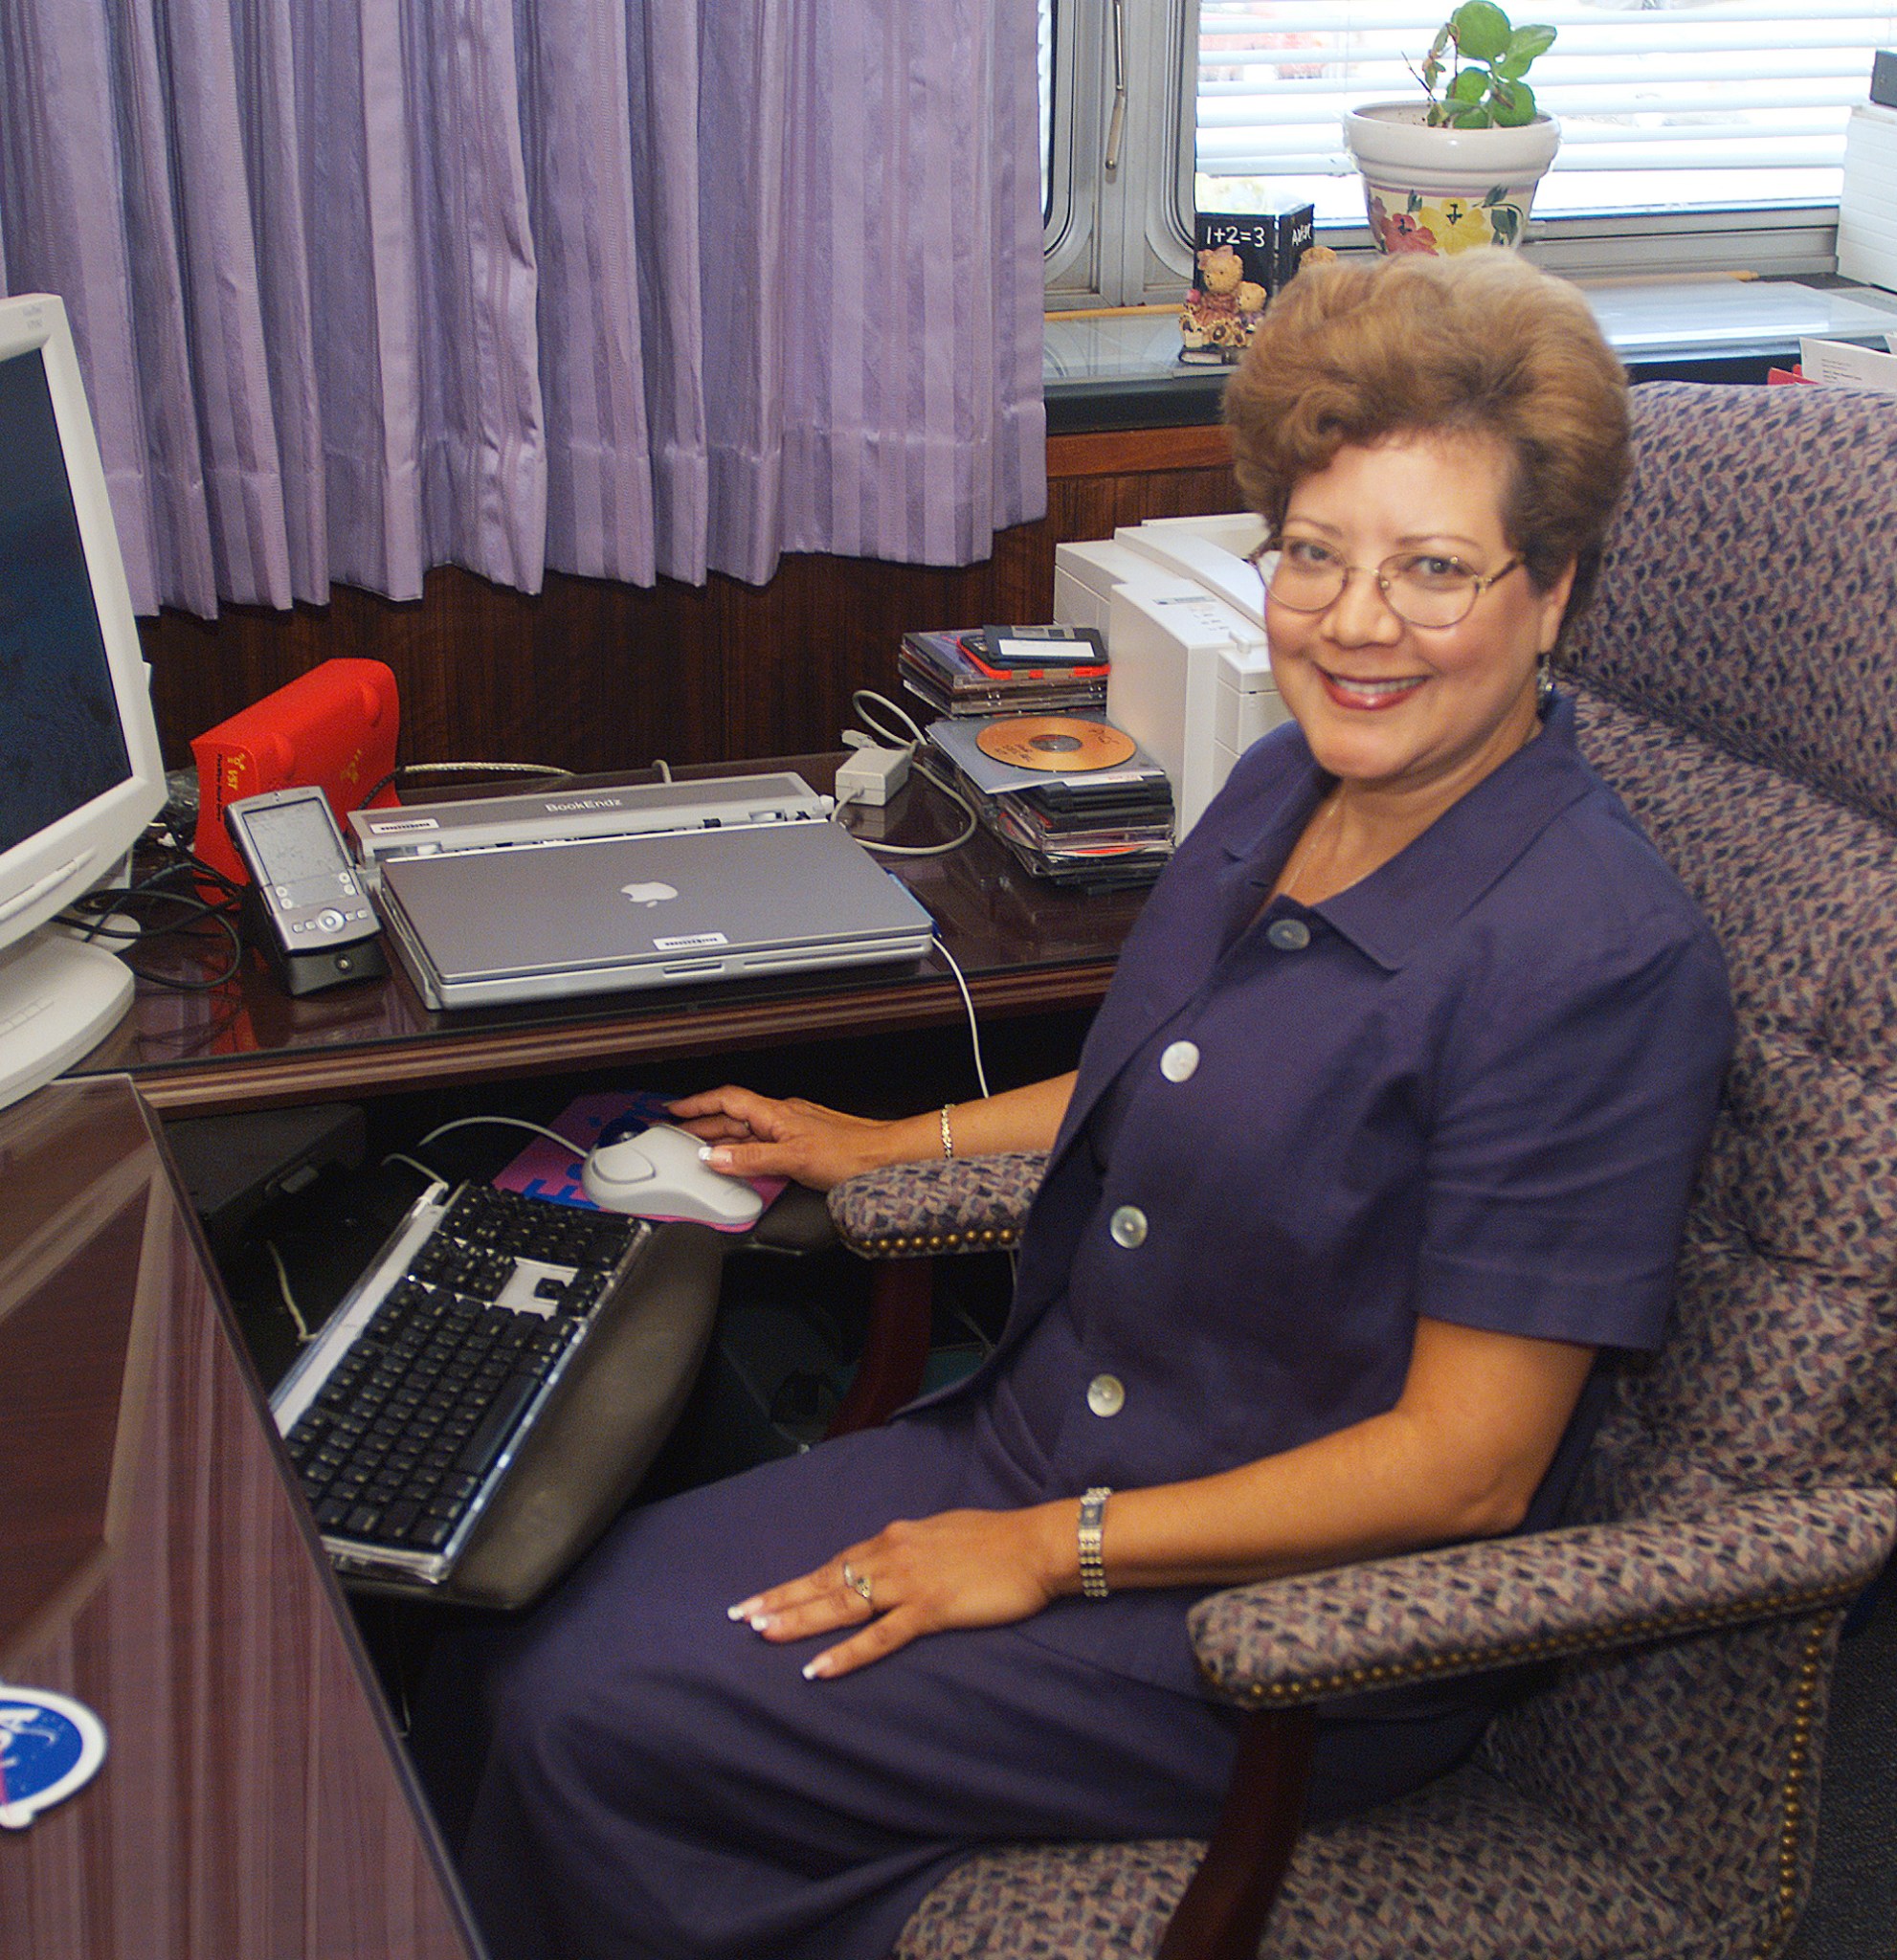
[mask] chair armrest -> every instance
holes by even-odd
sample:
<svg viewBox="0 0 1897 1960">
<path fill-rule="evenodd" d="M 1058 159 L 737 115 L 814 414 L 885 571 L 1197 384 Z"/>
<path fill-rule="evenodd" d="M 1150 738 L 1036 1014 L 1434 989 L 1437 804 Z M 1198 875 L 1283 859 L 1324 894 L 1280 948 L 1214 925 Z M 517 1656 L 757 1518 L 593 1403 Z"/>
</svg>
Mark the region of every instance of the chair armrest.
<svg viewBox="0 0 1897 1960">
<path fill-rule="evenodd" d="M 1887 1488 L 1834 1487 L 1740 1494 L 1676 1517 L 1572 1527 L 1518 1537 L 1480 1541 L 1233 1589 L 1202 1600 L 1190 1616 L 1200 1669 L 1215 1691 L 1249 1705 L 1284 1705 L 1685 1635 L 1751 1619 L 1790 1615 L 1849 1599 L 1882 1570 L 1897 1534 L 1897 1494 Z"/>
<path fill-rule="evenodd" d="M 837 1184 L 828 1194 L 829 1214 L 841 1240 L 859 1256 L 870 1258 L 915 1258 L 1009 1248 L 1015 1245 L 1047 1162 L 1043 1153 L 1015 1152 L 890 1166 Z"/>
</svg>

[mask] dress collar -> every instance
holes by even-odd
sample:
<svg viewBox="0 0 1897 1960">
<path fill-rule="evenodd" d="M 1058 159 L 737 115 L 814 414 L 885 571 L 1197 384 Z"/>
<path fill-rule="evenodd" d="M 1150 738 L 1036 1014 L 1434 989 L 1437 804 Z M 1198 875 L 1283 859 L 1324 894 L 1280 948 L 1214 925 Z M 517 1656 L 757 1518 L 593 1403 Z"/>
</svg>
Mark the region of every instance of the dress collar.
<svg viewBox="0 0 1897 1960">
<path fill-rule="evenodd" d="M 1377 870 L 1326 901 L 1307 907 L 1278 902 L 1317 916 L 1388 971 L 1401 969 L 1421 943 L 1460 918 L 1484 895 L 1561 812 L 1596 788 L 1598 780 L 1577 751 L 1573 701 L 1557 694 L 1543 718 L 1540 732 L 1438 817 L 1424 832 Z M 1250 860 L 1247 886 L 1269 889 L 1302 826 L 1287 828 L 1286 813 L 1301 811 L 1306 820 L 1328 783 L 1298 731 L 1292 789 L 1264 824 L 1224 841 L 1232 858 Z"/>
</svg>

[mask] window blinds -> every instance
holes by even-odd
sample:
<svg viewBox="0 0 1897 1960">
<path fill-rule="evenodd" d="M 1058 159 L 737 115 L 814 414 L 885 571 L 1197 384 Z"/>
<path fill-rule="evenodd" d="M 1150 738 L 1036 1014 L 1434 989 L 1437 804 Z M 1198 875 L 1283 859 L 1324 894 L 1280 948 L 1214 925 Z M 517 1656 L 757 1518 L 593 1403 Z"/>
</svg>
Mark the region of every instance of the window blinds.
<svg viewBox="0 0 1897 1960">
<path fill-rule="evenodd" d="M 1866 95 L 1872 51 L 1897 38 L 1897 4 L 1842 0 L 1517 0 L 1512 18 L 1554 24 L 1560 37 L 1529 77 L 1542 107 L 1561 118 L 1564 144 L 1544 194 L 1542 209 L 1716 204 L 1836 194 L 1846 116 Z M 1420 96 L 1409 63 L 1418 64 L 1451 0 L 1201 0 L 1198 65 L 1198 168 L 1202 177 L 1281 180 L 1349 175 L 1338 122 L 1345 109 L 1368 100 Z"/>
</svg>

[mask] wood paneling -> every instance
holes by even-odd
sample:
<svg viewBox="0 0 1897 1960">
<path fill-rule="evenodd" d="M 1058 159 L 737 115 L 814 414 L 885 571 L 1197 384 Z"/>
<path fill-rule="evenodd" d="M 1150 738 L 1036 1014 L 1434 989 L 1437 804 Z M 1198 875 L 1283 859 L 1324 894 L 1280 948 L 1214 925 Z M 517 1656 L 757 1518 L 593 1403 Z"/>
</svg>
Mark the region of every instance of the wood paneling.
<svg viewBox="0 0 1897 1960">
<path fill-rule="evenodd" d="M 1047 440 L 1047 464 L 1050 480 L 1078 477 L 1131 475 L 1229 469 L 1230 444 L 1221 425 L 1117 431 L 1054 435 Z"/>
<path fill-rule="evenodd" d="M 188 763 L 190 738 L 325 658 L 345 656 L 380 657 L 395 671 L 402 707 L 401 761 L 539 761 L 582 771 L 628 768 L 661 757 L 680 764 L 832 748 L 858 686 L 896 693 L 895 652 L 904 630 L 1048 616 L 1056 542 L 1107 536 L 1118 523 L 1235 507 L 1239 500 L 1218 430 L 1189 428 L 1052 437 L 1048 517 L 1001 534 L 989 562 L 950 570 L 815 555 L 789 556 L 766 588 L 714 575 L 703 589 L 663 580 L 653 590 L 553 574 L 534 597 L 497 587 L 454 567 L 430 573 L 422 600 L 400 604 L 340 586 L 328 606 L 283 612 L 231 606 L 212 623 L 169 612 L 143 627 L 167 763 Z"/>
</svg>

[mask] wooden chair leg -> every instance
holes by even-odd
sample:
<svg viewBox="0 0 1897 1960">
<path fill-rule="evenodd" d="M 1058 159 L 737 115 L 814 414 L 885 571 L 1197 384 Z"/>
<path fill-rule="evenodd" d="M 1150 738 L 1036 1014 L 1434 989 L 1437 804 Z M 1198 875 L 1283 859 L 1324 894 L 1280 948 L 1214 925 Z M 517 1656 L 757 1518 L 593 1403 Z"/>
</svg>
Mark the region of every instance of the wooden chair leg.
<svg viewBox="0 0 1897 1960">
<path fill-rule="evenodd" d="M 933 1307 L 932 1258 L 880 1259 L 872 1268 L 870 1317 L 864 1350 L 855 1375 L 825 1434 L 833 1437 L 881 1424 L 920 1392 L 928 1355 Z"/>
<path fill-rule="evenodd" d="M 1249 1710 L 1243 1718 L 1237 1758 L 1220 1815 L 1204 1858 L 1170 1921 L 1158 1949 L 1158 1960 L 1256 1960 L 1263 1927 L 1298 1838 L 1314 1743 L 1315 1717 L 1307 1708 Z"/>
</svg>

